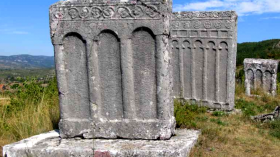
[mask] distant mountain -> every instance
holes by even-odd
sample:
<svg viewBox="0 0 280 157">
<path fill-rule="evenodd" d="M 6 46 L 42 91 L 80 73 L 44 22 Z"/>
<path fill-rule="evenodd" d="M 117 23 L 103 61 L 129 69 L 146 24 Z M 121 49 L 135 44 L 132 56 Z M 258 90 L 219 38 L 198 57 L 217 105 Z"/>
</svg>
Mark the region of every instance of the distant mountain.
<svg viewBox="0 0 280 157">
<path fill-rule="evenodd" d="M 54 68 L 54 57 L 52 56 L 41 56 L 23 55 L 15 55 L 11 56 L 0 56 L 0 69 L 33 69 L 50 68 Z"/>
<path fill-rule="evenodd" d="M 242 43 L 238 44 L 237 51 L 237 65 L 243 65 L 243 60 L 246 58 L 253 58 L 272 59 L 280 59 L 280 39 L 271 39 L 273 40 L 268 40 L 257 42 L 250 42 Z"/>
</svg>

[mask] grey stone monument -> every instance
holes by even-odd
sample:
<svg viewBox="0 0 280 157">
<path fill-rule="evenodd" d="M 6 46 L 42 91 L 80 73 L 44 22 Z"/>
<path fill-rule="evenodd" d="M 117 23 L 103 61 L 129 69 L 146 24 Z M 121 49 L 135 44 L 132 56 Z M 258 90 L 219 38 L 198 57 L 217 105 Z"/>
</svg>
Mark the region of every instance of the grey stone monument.
<svg viewBox="0 0 280 157">
<path fill-rule="evenodd" d="M 266 92 L 272 94 L 274 97 L 277 93 L 276 94 L 277 86 L 277 82 L 278 60 L 266 59 L 250 59 L 248 58 L 244 60 L 245 83 L 246 90 L 246 94 L 250 96 L 251 94 L 251 90 L 254 89 L 261 88 L 265 90 Z"/>
<path fill-rule="evenodd" d="M 232 110 L 234 107 L 235 85 L 236 54 L 237 48 L 237 14 L 233 11 L 223 11 L 221 12 L 175 12 L 172 16 L 171 33 L 173 76 L 173 91 L 173 96 L 201 104 L 210 108 L 226 110 Z"/>
<path fill-rule="evenodd" d="M 47 157 L 58 156 L 109 157 L 129 157 L 133 156 L 150 157 L 186 157 L 198 139 L 200 132 L 192 130 L 175 130 L 175 122 L 172 92 L 174 88 L 173 96 L 190 100 L 199 101 L 210 107 L 229 110 L 233 108 L 236 43 L 236 14 L 232 12 L 190 12 L 172 13 L 172 0 L 107 0 L 67 0 L 56 3 L 50 7 L 50 20 L 51 36 L 55 51 L 55 58 L 59 92 L 61 117 L 59 125 L 60 130 L 38 135 L 4 147 L 3 151 L 4 157 L 29 156 Z"/>
<path fill-rule="evenodd" d="M 170 70 L 169 36 L 169 25 L 171 18 L 171 1 L 152 0 L 138 1 L 134 1 L 130 0 L 125 2 L 111 1 L 99 1 L 81 0 L 59 2 L 51 6 L 50 13 L 51 38 L 55 49 L 55 56 L 56 68 L 60 98 L 61 119 L 60 124 L 60 133 L 62 138 L 67 138 L 80 136 L 84 138 L 111 138 L 146 139 L 169 139 L 174 132 L 175 126 L 175 119 L 173 115 L 173 102 L 170 96 L 172 89 Z"/>
</svg>

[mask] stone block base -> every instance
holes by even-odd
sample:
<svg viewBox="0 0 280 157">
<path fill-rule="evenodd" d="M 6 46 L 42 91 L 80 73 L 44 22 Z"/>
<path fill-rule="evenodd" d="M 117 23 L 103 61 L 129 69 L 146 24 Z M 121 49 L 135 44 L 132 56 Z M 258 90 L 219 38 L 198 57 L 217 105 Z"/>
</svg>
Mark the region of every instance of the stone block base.
<svg viewBox="0 0 280 157">
<path fill-rule="evenodd" d="M 59 132 L 55 131 L 52 131 L 48 133 L 42 134 L 23 140 L 19 142 L 4 146 L 3 151 L 3 157 L 27 157 L 31 156 L 42 157 L 107 157 L 131 157 L 135 156 L 140 157 L 184 157 L 188 156 L 191 149 L 195 144 L 197 140 L 200 133 L 199 131 L 191 130 L 176 130 L 176 136 L 174 136 L 169 140 L 134 140 L 114 139 L 110 140 L 106 139 L 82 139 L 78 138 L 74 139 L 61 139 L 59 136 Z"/>
</svg>

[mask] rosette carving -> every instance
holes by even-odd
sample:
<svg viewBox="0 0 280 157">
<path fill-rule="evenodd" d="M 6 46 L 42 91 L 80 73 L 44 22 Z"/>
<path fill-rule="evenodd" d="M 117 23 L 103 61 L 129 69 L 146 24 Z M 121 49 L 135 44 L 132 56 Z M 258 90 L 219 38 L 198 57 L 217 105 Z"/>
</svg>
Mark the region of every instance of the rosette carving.
<svg viewBox="0 0 280 157">
<path fill-rule="evenodd" d="M 194 21 L 193 26 L 193 27 L 197 29 L 201 28 L 201 22 L 199 21 Z"/>
<path fill-rule="evenodd" d="M 205 21 L 204 26 L 206 29 L 210 29 L 212 27 L 212 23 L 209 21 Z"/>
<path fill-rule="evenodd" d="M 108 7 L 104 8 L 103 12 L 103 16 L 104 18 L 108 17 L 112 17 L 114 15 L 115 11 L 113 7 Z"/>
<path fill-rule="evenodd" d="M 225 27 L 228 29 L 232 29 L 232 24 L 230 20 L 228 20 L 227 22 L 226 20 Z"/>
<path fill-rule="evenodd" d="M 77 8 L 70 8 L 68 13 L 72 19 L 74 19 L 78 17 L 79 16 L 79 12 Z"/>
<path fill-rule="evenodd" d="M 121 17 L 123 18 L 132 17 L 130 12 L 129 8 L 125 7 L 120 7 L 119 9 L 118 7 L 118 12 Z"/>
<path fill-rule="evenodd" d="M 102 16 L 102 9 L 99 7 L 93 7 L 91 10 L 91 12 L 94 18 L 98 18 Z"/>
<path fill-rule="evenodd" d="M 218 29 L 220 29 L 222 26 L 222 21 L 217 21 L 215 22 L 214 23 L 214 27 Z"/>
<path fill-rule="evenodd" d="M 183 28 L 186 29 L 190 28 L 191 24 L 189 21 L 183 23 Z"/>
<path fill-rule="evenodd" d="M 158 15 L 158 11 L 156 6 L 150 5 L 148 6 L 147 7 L 145 11 L 148 16 L 153 18 L 154 17 Z"/>
<path fill-rule="evenodd" d="M 140 6 L 136 6 L 134 10 L 132 12 L 135 17 L 142 17 L 144 15 L 143 8 Z"/>
<path fill-rule="evenodd" d="M 90 12 L 88 8 L 87 7 L 83 7 L 85 8 L 82 8 L 80 12 L 80 16 L 81 18 L 85 18 L 89 16 Z"/>
</svg>

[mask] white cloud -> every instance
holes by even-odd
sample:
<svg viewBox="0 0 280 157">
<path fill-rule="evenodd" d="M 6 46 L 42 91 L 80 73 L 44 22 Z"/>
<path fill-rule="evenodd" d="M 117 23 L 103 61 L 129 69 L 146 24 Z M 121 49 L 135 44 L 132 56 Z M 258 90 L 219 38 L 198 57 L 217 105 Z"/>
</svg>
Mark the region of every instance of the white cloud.
<svg viewBox="0 0 280 157">
<path fill-rule="evenodd" d="M 0 34 L 7 34 L 22 35 L 26 35 L 30 33 L 26 31 L 23 31 L 26 29 L 22 28 L 16 28 L 10 27 L 7 25 L 0 25 Z"/>
<path fill-rule="evenodd" d="M 174 11 L 200 11 L 219 10 L 235 10 L 241 16 L 253 14 L 272 13 L 280 13 L 280 0 L 205 0 L 207 1 L 199 2 L 194 2 L 188 3 L 181 5 L 174 5 Z"/>
<path fill-rule="evenodd" d="M 29 34 L 29 32 L 23 31 L 12 31 L 11 34 L 19 34 L 20 35 Z"/>
<path fill-rule="evenodd" d="M 273 17 L 269 17 L 261 18 L 261 20 L 265 20 L 276 19 L 280 19 L 280 16 L 277 16 Z"/>
</svg>

